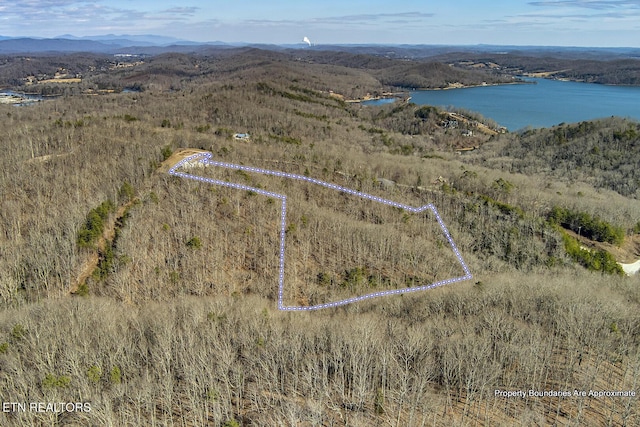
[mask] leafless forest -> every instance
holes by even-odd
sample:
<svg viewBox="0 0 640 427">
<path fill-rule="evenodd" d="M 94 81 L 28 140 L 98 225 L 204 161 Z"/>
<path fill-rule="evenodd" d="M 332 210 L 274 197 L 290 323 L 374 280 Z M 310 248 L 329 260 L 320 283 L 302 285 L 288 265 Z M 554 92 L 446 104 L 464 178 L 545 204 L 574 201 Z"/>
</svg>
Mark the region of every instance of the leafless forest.
<svg viewBox="0 0 640 427">
<path fill-rule="evenodd" d="M 387 73 L 364 66 L 360 56 L 335 64 L 246 49 L 209 56 L 161 55 L 136 66 L 88 73 L 81 83 L 35 88 L 62 95 L 25 107 L 0 105 L 3 135 L 0 162 L 0 391 L 4 402 L 91 402 L 91 412 L 1 412 L 0 425 L 171 425 L 254 426 L 640 425 L 640 276 L 624 276 L 607 264 L 611 259 L 628 263 L 640 258 L 640 204 L 636 171 L 640 133 L 637 123 L 619 119 L 516 135 L 476 132 L 472 138 L 445 126 L 449 113 L 400 101 L 383 107 L 368 107 L 345 100 L 396 90 Z M 277 311 L 279 204 L 265 196 L 181 179 L 166 173 L 184 148 L 212 151 L 214 159 L 305 175 L 415 206 L 434 202 L 475 278 L 422 293 L 373 300 L 305 314 Z M 417 216 L 308 184 L 236 171 L 206 169 L 197 173 L 286 194 L 291 202 L 287 220 L 287 299 L 297 305 L 310 305 L 332 298 L 423 284 L 462 274 L 430 216 Z M 495 390 L 635 391 L 636 397 L 494 397 Z M 582 230 L 604 224 L 624 237 L 616 244 L 586 238 Z M 590 144 L 592 175 L 575 169 L 578 143 Z M 425 82 L 442 68 L 422 66 L 408 70 Z M 580 232 L 553 217 L 550 212 L 569 212 Z M 478 77 L 456 69 L 456 79 Z M 234 139 L 234 133 L 249 133 L 249 140 Z M 128 86 L 140 92 L 119 92 Z"/>
</svg>

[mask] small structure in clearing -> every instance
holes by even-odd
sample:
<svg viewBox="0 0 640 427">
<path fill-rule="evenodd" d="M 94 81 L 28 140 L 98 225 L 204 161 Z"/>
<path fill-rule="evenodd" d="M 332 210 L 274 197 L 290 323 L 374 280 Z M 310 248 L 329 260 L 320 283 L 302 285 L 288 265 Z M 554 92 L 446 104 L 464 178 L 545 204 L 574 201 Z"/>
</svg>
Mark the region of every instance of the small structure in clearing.
<svg viewBox="0 0 640 427">
<path fill-rule="evenodd" d="M 250 135 L 247 133 L 235 133 L 233 136 L 234 139 L 239 140 L 243 140 L 247 141 L 250 139 Z"/>
</svg>

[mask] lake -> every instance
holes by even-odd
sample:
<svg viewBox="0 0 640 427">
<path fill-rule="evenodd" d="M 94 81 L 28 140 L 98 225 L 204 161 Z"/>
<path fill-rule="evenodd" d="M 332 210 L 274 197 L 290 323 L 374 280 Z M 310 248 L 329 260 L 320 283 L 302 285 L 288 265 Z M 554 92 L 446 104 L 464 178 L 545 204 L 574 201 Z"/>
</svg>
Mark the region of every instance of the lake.
<svg viewBox="0 0 640 427">
<path fill-rule="evenodd" d="M 22 106 L 31 104 L 35 102 L 42 101 L 44 97 L 37 95 L 29 95 L 21 93 L 10 91 L 0 91 L 0 104 L 12 104 L 16 106 Z"/>
<path fill-rule="evenodd" d="M 363 101 L 361 101 L 362 106 L 363 105 L 383 105 L 395 102 L 399 99 L 396 98 L 377 98 L 379 99 L 375 99 Z"/>
<path fill-rule="evenodd" d="M 518 130 L 528 126 L 537 127 L 549 127 L 563 122 L 570 123 L 612 116 L 627 117 L 640 120 L 640 87 L 622 86 L 608 86 L 604 85 L 543 79 L 526 79 L 534 84 L 517 84 L 441 90 L 411 91 L 411 102 L 420 105 L 431 105 L 445 107 L 451 106 L 476 111 L 512 131 Z"/>
</svg>

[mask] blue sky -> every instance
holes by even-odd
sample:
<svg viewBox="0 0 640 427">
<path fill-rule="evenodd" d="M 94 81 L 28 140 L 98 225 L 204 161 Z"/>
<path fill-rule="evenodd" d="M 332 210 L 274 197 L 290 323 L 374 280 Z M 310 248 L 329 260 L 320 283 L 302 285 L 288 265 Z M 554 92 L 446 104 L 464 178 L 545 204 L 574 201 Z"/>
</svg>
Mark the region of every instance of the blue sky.
<svg viewBox="0 0 640 427">
<path fill-rule="evenodd" d="M 115 0 L 93 1 L 61 0 L 0 0 L 0 35 L 50 37 L 68 34 L 79 36 L 110 34 L 156 34 L 197 41 L 253 42 L 268 43 L 299 43 L 305 35 L 318 44 L 343 43 L 490 44 L 581 46 L 617 46 L 640 47 L 640 0 L 551 0 L 533 1 L 511 0 L 459 0 L 455 2 L 400 0 L 324 0 L 315 2 L 272 0 L 203 0 Z"/>
</svg>

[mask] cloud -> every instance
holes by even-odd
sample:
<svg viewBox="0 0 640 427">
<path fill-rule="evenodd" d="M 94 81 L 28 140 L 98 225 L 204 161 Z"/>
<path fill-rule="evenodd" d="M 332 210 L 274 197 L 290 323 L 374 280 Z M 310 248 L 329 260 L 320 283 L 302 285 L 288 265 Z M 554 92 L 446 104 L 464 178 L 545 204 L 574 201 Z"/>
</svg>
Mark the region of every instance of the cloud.
<svg viewBox="0 0 640 427">
<path fill-rule="evenodd" d="M 175 7 L 173 8 L 167 9 L 160 12 L 162 14 L 174 15 L 193 16 L 201 9 L 198 7 Z"/>
<path fill-rule="evenodd" d="M 398 13 L 359 14 L 313 18 L 302 20 L 295 20 L 291 19 L 277 20 L 251 19 L 243 21 L 245 24 L 257 26 L 290 26 L 294 27 L 305 26 L 309 26 L 338 25 L 342 27 L 357 26 L 371 26 L 383 24 L 403 25 L 406 24 L 422 22 L 426 19 L 434 16 L 434 13 L 412 12 L 400 12 Z"/>
<path fill-rule="evenodd" d="M 382 23 L 393 24 L 403 24 L 411 22 L 423 21 L 425 19 L 433 17 L 434 13 L 412 12 L 400 12 L 398 13 L 361 14 L 315 18 L 308 21 L 311 23 L 316 24 L 364 25 L 376 25 Z"/>
<path fill-rule="evenodd" d="M 3 8 L 2 12 L 5 14 L 24 17 L 47 15 L 57 16 L 63 13 L 82 13 L 88 10 L 94 10 L 102 7 L 97 4 L 88 2 L 80 2 L 76 0 L 32 0 L 17 2 L 10 7 Z"/>
<path fill-rule="evenodd" d="M 322 18 L 318 18 L 318 20 L 336 22 L 351 22 L 376 21 L 374 22 L 384 21 L 388 19 L 396 19 L 400 18 L 412 20 L 416 20 L 433 17 L 434 13 L 410 12 L 401 12 L 399 13 L 390 13 L 368 14 L 360 14 L 330 17 Z"/>
<path fill-rule="evenodd" d="M 100 2 L 72 0 L 28 0 L 17 2 L 9 8 L 0 6 L 0 10 L 5 18 L 18 20 L 25 25 L 39 23 L 45 21 L 53 25 L 58 24 L 91 21 L 101 23 L 112 21 L 133 22 L 138 22 L 146 20 L 179 20 L 197 15 L 198 7 L 176 7 L 154 12 L 113 7 Z"/>
<path fill-rule="evenodd" d="M 11 6 L 2 10 L 4 17 L 9 20 L 16 20 L 26 27 L 31 27 L 40 26 L 44 21 L 48 24 L 62 23 L 73 24 L 78 22 L 82 22 L 107 19 L 111 17 L 130 14 L 134 15 L 135 11 L 120 9 L 102 5 L 96 2 L 92 2 L 72 0 L 28 0 L 17 2 Z"/>
<path fill-rule="evenodd" d="M 542 1 L 535 1 L 527 3 L 532 6 L 553 7 L 583 8 L 596 10 L 619 9 L 617 8 L 633 9 L 640 8 L 640 0 L 546 0 Z"/>
<path fill-rule="evenodd" d="M 554 18 L 559 20 L 566 19 L 583 19 L 585 20 L 597 18 L 606 18 L 619 19 L 628 18 L 631 16 L 629 12 L 607 12 L 609 13 L 588 14 L 570 13 L 566 13 L 561 15 L 555 14 L 547 14 L 543 13 L 537 14 L 535 13 L 524 15 L 530 18 L 552 19 Z"/>
<path fill-rule="evenodd" d="M 530 2 L 527 4 L 539 8 L 540 12 L 519 15 L 525 17 L 532 19 L 563 20 L 584 21 L 590 21 L 595 24 L 599 24 L 608 21 L 615 21 L 619 22 L 637 20 L 640 15 L 640 0 L 544 0 Z"/>
<path fill-rule="evenodd" d="M 86 35 L 104 31 L 115 32 L 129 32 L 133 27 L 138 31 L 164 31 L 167 26 L 184 25 L 195 17 L 199 11 L 199 7 L 177 7 L 161 10 L 139 10 L 110 6 L 109 2 L 74 0 L 22 0 L 9 7 L 0 6 L 0 11 L 3 19 L 0 25 L 0 33 L 5 33 L 31 36 L 36 35 L 48 37 L 72 31 L 76 35 Z"/>
<path fill-rule="evenodd" d="M 27 0 L 13 3 L 10 8 L 4 9 L 14 11 L 35 10 L 41 10 L 46 11 L 72 5 L 76 5 L 80 3 L 89 3 L 87 2 L 80 2 L 77 0 Z"/>
</svg>

